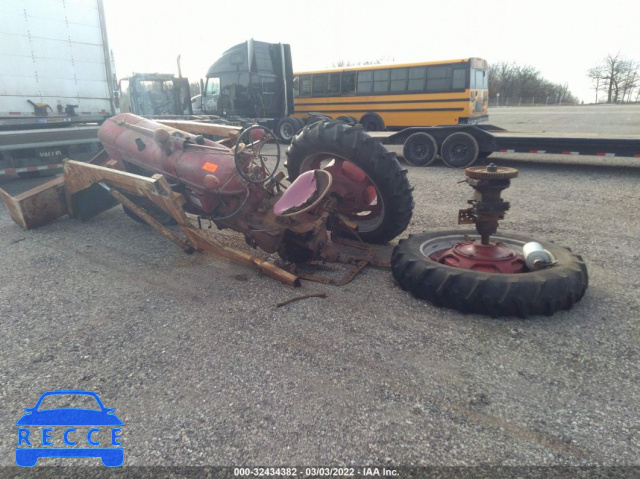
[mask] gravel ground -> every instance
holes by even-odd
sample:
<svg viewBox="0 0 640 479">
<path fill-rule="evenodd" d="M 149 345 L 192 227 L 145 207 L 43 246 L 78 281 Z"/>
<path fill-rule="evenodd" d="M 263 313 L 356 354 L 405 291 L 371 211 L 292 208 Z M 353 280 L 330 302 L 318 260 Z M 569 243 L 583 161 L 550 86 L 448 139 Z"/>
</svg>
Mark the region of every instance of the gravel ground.
<svg viewBox="0 0 640 479">
<path fill-rule="evenodd" d="M 126 217 L 117 207 L 84 224 L 67 218 L 33 231 L 23 231 L 0 208 L 0 240 L 5 248 L 0 270 L 0 466 L 12 466 L 17 433 L 15 423 L 25 407 L 32 407 L 42 392 L 57 389 L 92 389 L 124 421 L 125 466 L 217 465 L 234 466 L 334 465 L 521 466 L 639 466 L 640 449 L 638 349 L 640 309 L 640 215 L 638 211 L 640 168 L 638 160 L 551 157 L 501 154 L 494 161 L 519 168 L 520 174 L 503 196 L 513 204 L 500 230 L 521 232 L 569 247 L 586 259 L 591 281 L 585 297 L 572 310 L 547 317 L 493 319 L 441 309 L 414 298 L 395 284 L 389 270 L 368 268 L 347 286 L 335 287 L 306 282 L 297 291 L 248 268 L 205 254 L 185 255 L 172 243 Z M 461 183 L 463 171 L 439 167 L 408 168 L 416 206 L 408 234 L 436 228 L 456 228 L 457 210 L 464 207 L 473 190 Z M 547 131 L 568 126 L 563 115 L 581 113 L 580 108 L 541 115 L 542 109 L 499 109 L 492 113 L 492 123 L 505 127 L 537 125 Z M 588 108 L 580 118 L 587 124 L 607 124 L 603 110 Z M 328 299 L 312 298 L 277 308 L 276 303 L 301 294 L 327 292 Z M 41 460 L 42 464 L 99 464 L 99 460 Z M 636 133 L 637 125 L 631 121 L 628 133 Z M 622 114 L 610 109 L 615 122 Z M 626 113 L 638 116 L 638 106 Z"/>
</svg>

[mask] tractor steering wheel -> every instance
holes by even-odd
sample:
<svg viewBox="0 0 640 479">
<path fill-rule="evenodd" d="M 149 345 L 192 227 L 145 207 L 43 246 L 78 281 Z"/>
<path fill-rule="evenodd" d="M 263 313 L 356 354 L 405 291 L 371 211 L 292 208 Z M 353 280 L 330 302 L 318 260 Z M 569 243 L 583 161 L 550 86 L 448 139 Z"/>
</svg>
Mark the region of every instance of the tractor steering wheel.
<svg viewBox="0 0 640 479">
<path fill-rule="evenodd" d="M 237 139 L 234 151 L 234 158 L 236 170 L 242 178 L 250 183 L 260 184 L 266 182 L 274 176 L 280 163 L 280 146 L 275 135 L 270 129 L 259 125 L 255 125 L 244 130 Z M 275 140 L 276 153 L 267 154 L 262 152 L 263 146 L 271 140 Z"/>
</svg>

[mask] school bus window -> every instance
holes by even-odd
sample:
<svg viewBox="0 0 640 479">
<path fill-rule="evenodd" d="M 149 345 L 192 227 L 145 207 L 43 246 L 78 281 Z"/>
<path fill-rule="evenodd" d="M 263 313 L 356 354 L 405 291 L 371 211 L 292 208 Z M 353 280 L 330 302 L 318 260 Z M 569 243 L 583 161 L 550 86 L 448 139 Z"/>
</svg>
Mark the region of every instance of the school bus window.
<svg viewBox="0 0 640 479">
<path fill-rule="evenodd" d="M 389 70 L 378 70 L 374 71 L 374 92 L 387 92 L 389 89 Z"/>
<path fill-rule="evenodd" d="M 475 88 L 482 89 L 487 89 L 488 87 L 488 76 L 485 71 L 481 70 L 475 70 L 476 81 L 476 85 Z"/>
<path fill-rule="evenodd" d="M 464 89 L 466 81 L 466 74 L 465 69 L 461 68 L 453 68 L 453 74 L 452 89 L 456 90 L 457 89 Z"/>
<path fill-rule="evenodd" d="M 327 92 L 327 88 L 328 76 L 327 74 L 316 74 L 311 78 L 313 78 L 312 83 L 312 96 L 316 97 L 319 96 L 326 96 Z"/>
<path fill-rule="evenodd" d="M 357 81 L 358 81 L 357 86 L 357 93 L 368 93 L 372 92 L 373 80 L 373 71 L 364 71 L 358 72 Z"/>
<path fill-rule="evenodd" d="M 310 97 L 311 95 L 311 75 L 301 75 L 299 80 L 300 84 L 300 97 Z"/>
<path fill-rule="evenodd" d="M 341 95 L 351 95 L 355 94 L 355 72 L 343 72 L 342 76 Z"/>
<path fill-rule="evenodd" d="M 391 69 L 391 73 L 390 92 L 399 92 L 406 91 L 407 87 L 407 83 L 408 71 L 406 68 Z"/>
<path fill-rule="evenodd" d="M 427 68 L 427 84 L 426 91 L 430 92 L 435 91 L 446 91 L 451 89 L 451 68 L 448 66 L 432 66 Z"/>
<path fill-rule="evenodd" d="M 408 88 L 409 91 L 423 91 L 425 82 L 425 67 L 415 67 L 409 69 L 409 73 Z"/>
<path fill-rule="evenodd" d="M 331 73 L 328 75 L 327 92 L 328 96 L 333 96 L 340 95 L 340 73 Z"/>
</svg>

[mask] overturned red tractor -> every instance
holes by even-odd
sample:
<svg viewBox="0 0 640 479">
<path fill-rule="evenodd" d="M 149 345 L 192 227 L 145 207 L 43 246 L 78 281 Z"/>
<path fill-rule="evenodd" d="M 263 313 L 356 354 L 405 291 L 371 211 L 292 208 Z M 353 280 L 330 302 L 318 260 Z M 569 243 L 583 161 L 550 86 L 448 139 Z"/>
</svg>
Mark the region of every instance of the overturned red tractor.
<svg viewBox="0 0 640 479">
<path fill-rule="evenodd" d="M 331 230 L 334 235 L 374 243 L 386 242 L 403 232 L 410 220 L 413 208 L 412 193 L 404 170 L 392 154 L 388 154 L 380 144 L 373 141 L 360 129 L 337 123 L 321 123 L 311 126 L 300 141 L 290 147 L 287 167 L 290 185 L 284 181 L 285 173 L 277 171 L 281 161 L 280 148 L 272 132 L 260 126 L 254 126 L 218 142 L 130 114 L 121 114 L 107 121 L 99 130 L 99 137 L 111 160 L 117 162 L 117 169 L 144 176 L 163 175 L 174 192 L 182 194 L 185 200 L 184 211 L 213 222 L 220 228 L 230 228 L 244 234 L 247 243 L 270 253 L 277 253 L 285 260 L 298 263 L 313 260 L 337 261 L 341 256 L 329 240 L 327 231 Z M 173 218 L 146 199 L 129 195 L 129 199 L 144 209 L 162 223 L 171 222 Z M 130 216 L 138 216 L 125 205 Z"/>
</svg>

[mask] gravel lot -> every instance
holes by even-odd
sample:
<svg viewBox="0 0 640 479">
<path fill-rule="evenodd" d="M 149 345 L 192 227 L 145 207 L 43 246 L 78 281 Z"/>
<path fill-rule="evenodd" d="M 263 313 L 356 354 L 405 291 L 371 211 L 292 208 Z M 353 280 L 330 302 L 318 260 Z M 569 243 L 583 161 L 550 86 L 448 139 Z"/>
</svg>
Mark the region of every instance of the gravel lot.
<svg viewBox="0 0 640 479">
<path fill-rule="evenodd" d="M 23 231 L 0 208 L 0 240 L 5 248 L 0 271 L 0 467 L 13 465 L 18 419 L 45 391 L 57 389 L 92 389 L 124 422 L 125 465 L 144 466 L 205 465 L 250 466 L 386 465 L 629 466 L 640 466 L 640 410 L 638 354 L 640 307 L 640 261 L 640 160 L 500 154 L 494 161 L 519 168 L 520 174 L 503 196 L 513 204 L 500 230 L 521 232 L 566 246 L 586 258 L 591 281 L 585 297 L 572 310 L 547 317 L 495 319 L 440 309 L 413 297 L 396 286 L 389 270 L 368 268 L 346 287 L 335 287 L 306 282 L 297 291 L 248 268 L 205 254 L 185 255 L 174 244 L 126 217 L 118 207 L 85 224 L 66 218 L 34 231 Z M 490 112 L 494 124 L 513 130 L 564 131 L 578 124 L 621 134 L 638 132 L 640 107 L 502 108 Z M 471 194 L 461 171 L 438 166 L 408 169 L 415 200 L 414 218 L 406 234 L 437 228 L 456 228 L 457 214 Z M 326 291 L 328 299 L 312 298 L 277 308 L 276 303 L 301 294 Z M 40 460 L 44 464 L 100 464 L 99 460 Z M 9 187 L 18 180 L 4 180 Z"/>
</svg>

